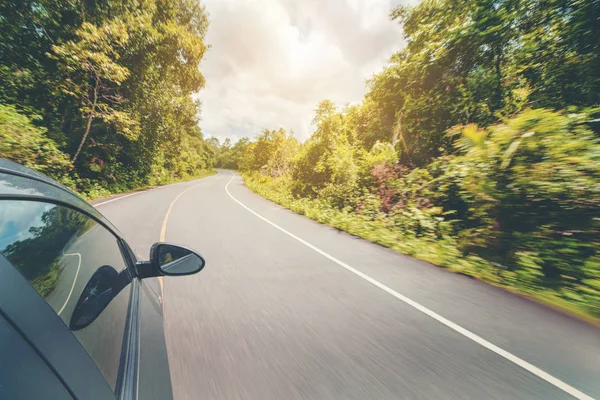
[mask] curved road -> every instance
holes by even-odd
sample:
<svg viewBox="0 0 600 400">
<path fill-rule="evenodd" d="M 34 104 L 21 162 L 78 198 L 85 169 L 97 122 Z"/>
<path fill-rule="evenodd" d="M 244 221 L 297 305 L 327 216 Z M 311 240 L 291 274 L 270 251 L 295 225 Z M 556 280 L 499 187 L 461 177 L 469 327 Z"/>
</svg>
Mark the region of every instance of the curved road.
<svg viewBox="0 0 600 400">
<path fill-rule="evenodd" d="M 208 262 L 202 273 L 186 278 L 164 278 L 165 330 L 175 399 L 543 399 L 600 398 L 600 329 L 499 289 L 407 257 L 299 216 L 250 192 L 237 174 L 222 170 L 218 175 L 196 181 L 176 184 L 101 203 L 96 206 L 123 232 L 138 253 L 146 257 L 152 244 L 164 234 L 167 241 L 198 249 Z"/>
</svg>

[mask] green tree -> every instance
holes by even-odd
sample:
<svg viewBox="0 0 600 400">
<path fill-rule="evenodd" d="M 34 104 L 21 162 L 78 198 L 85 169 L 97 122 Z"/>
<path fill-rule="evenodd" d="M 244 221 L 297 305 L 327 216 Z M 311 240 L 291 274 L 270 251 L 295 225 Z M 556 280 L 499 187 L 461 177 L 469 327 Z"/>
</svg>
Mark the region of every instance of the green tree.
<svg viewBox="0 0 600 400">
<path fill-rule="evenodd" d="M 213 164 L 213 153 L 203 139 L 198 124 L 200 104 L 191 96 L 203 88 L 204 79 L 198 68 L 206 49 L 203 40 L 209 22 L 201 5 L 195 0 L 106 1 L 102 3 L 76 3 L 59 0 L 27 0 L 17 7 L 11 2 L 0 2 L 0 103 L 15 105 L 19 112 L 29 117 L 40 116 L 33 121 L 34 125 L 45 129 L 47 139 L 76 161 L 66 180 L 84 192 L 97 185 L 115 191 L 126 190 L 148 184 L 157 184 L 194 175 Z"/>
<path fill-rule="evenodd" d="M 71 160 L 74 165 L 91 130 L 93 120 L 99 118 L 108 124 L 116 127 L 116 131 L 131 139 L 136 139 L 139 134 L 138 124 L 128 113 L 115 109 L 112 105 L 121 103 L 123 99 L 117 89 L 129 75 L 129 70 L 116 62 L 119 58 L 119 49 L 125 46 L 128 39 L 128 35 L 125 22 L 118 20 L 106 23 L 99 28 L 89 23 L 84 23 L 80 29 L 76 32 L 77 38 L 64 44 L 53 46 L 52 49 L 59 61 L 59 65 L 67 77 L 60 90 L 81 102 L 80 111 L 86 122 L 82 138 Z"/>
</svg>

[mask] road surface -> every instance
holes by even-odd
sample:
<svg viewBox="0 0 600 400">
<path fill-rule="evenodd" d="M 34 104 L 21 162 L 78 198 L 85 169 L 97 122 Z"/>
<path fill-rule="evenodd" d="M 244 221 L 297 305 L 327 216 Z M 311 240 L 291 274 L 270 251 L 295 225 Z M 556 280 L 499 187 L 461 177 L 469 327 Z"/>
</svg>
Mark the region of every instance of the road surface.
<svg viewBox="0 0 600 400">
<path fill-rule="evenodd" d="M 198 249 L 208 262 L 202 273 L 188 277 L 167 277 L 164 281 L 165 330 L 175 399 L 541 399 L 600 398 L 600 329 L 502 290 L 394 252 L 299 216 L 248 191 L 239 175 L 225 170 L 216 175 L 205 179 L 166 186 L 97 205 L 99 210 L 119 228 L 139 254 L 147 257 L 151 245 L 165 235 L 166 241 Z"/>
</svg>

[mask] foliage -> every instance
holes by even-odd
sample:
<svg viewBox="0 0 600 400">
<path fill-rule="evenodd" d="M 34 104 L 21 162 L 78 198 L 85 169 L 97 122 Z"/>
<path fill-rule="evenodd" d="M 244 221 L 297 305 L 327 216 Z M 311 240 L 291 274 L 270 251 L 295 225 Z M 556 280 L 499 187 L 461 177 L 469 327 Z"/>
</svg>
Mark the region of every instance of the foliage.
<svg viewBox="0 0 600 400">
<path fill-rule="evenodd" d="M 204 78 L 198 68 L 206 50 L 203 40 L 209 22 L 203 8 L 194 0 L 107 1 L 101 4 L 72 2 L 60 0 L 26 0 L 17 7 L 11 2 L 0 2 L 0 103 L 10 107 L 31 120 L 34 128 L 44 132 L 45 142 L 73 161 L 55 174 L 62 176 L 61 181 L 84 193 L 93 194 L 116 192 L 195 176 L 212 167 L 213 156 L 198 127 L 199 103 L 191 96 L 203 88 Z M 41 159 L 29 165 L 44 171 L 53 169 Z M 2 148 L 0 156 L 17 160 L 15 151 Z M 30 135 L 29 130 L 20 135 Z"/>
<path fill-rule="evenodd" d="M 358 113 L 369 117 L 360 124 L 359 138 L 368 148 L 377 140 L 391 142 L 398 149 L 402 162 L 422 166 L 445 152 L 453 152 L 452 138 L 444 134 L 453 125 L 474 123 L 483 126 L 498 122 L 504 117 L 515 114 L 528 106 L 562 109 L 571 106 L 594 106 L 600 103 L 600 46 L 597 39 L 600 34 L 598 20 L 600 9 L 597 1 L 557 0 L 460 0 L 425 0 L 414 6 L 399 5 L 390 15 L 402 25 L 407 46 L 395 54 L 386 68 L 369 81 L 369 91 Z"/>
<path fill-rule="evenodd" d="M 124 46 L 129 38 L 125 23 L 117 20 L 109 22 L 99 28 L 89 23 L 83 23 L 82 27 L 76 31 L 76 39 L 61 45 L 52 46 L 52 50 L 59 61 L 59 67 L 64 69 L 63 73 L 67 77 L 60 87 L 63 92 L 77 100 L 81 99 L 80 112 L 86 121 L 86 127 L 81 141 L 72 159 L 74 164 L 89 134 L 93 120 L 99 117 L 104 122 L 117 128 L 116 131 L 130 139 L 136 139 L 139 134 L 139 125 L 126 113 L 115 109 L 110 105 L 122 102 L 122 97 L 117 89 L 129 75 L 129 70 L 116 62 L 120 57 L 118 50 Z"/>
<path fill-rule="evenodd" d="M 59 150 L 54 141 L 47 137 L 45 128 L 36 127 L 28 117 L 21 114 L 12 106 L 7 106 L 0 104 L 0 153 L 2 156 L 15 161 L 21 164 L 38 170 L 54 177 L 59 178 L 71 168 L 68 156 Z"/>
<path fill-rule="evenodd" d="M 279 176 L 289 173 L 291 169 L 291 161 L 298 148 L 298 142 L 292 135 L 288 136 L 284 129 L 276 130 L 278 131 L 265 129 L 257 138 L 255 142 L 250 143 L 246 146 L 244 156 L 239 166 L 242 170 L 257 170 L 262 169 L 268 174 L 272 176 Z"/>
<path fill-rule="evenodd" d="M 240 139 L 233 145 L 231 145 L 231 140 L 228 138 L 224 140 L 223 144 L 220 143 L 218 139 L 213 137 L 207 139 L 210 150 L 214 156 L 214 163 L 216 167 L 238 170 L 245 154 L 249 139 L 245 137 Z"/>
<path fill-rule="evenodd" d="M 458 196 L 469 210 L 462 215 L 464 229 L 459 234 L 468 244 L 464 250 L 475 252 L 501 265 L 509 271 L 518 273 L 525 269 L 539 269 L 534 285 L 565 287 L 585 285 L 584 281 L 594 279 L 595 273 L 583 267 L 595 255 L 600 241 L 600 222 L 596 217 L 600 212 L 600 139 L 586 125 L 586 113 L 571 113 L 566 115 L 539 109 L 526 111 L 516 117 L 489 128 L 479 136 L 486 139 L 474 141 L 466 137 L 463 127 L 463 139 L 456 143 L 463 153 L 448 161 L 447 170 L 442 179 L 447 189 L 449 181 L 458 189 Z M 450 206 L 442 202 L 447 210 Z"/>
</svg>

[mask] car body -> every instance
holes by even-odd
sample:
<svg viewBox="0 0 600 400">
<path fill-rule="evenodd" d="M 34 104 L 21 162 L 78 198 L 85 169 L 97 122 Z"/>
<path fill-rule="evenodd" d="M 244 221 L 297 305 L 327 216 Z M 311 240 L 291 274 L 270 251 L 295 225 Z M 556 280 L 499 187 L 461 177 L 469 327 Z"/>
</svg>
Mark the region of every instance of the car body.
<svg viewBox="0 0 600 400">
<path fill-rule="evenodd" d="M 0 398 L 39 399 L 172 399 L 172 391 L 163 322 L 162 292 L 157 275 L 186 275 L 198 272 L 204 265 L 204 260 L 194 251 L 170 244 L 154 244 L 149 261 L 140 261 L 115 227 L 94 208 L 72 191 L 40 173 L 9 161 L 0 159 L 0 355 Z"/>
</svg>

